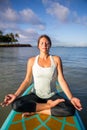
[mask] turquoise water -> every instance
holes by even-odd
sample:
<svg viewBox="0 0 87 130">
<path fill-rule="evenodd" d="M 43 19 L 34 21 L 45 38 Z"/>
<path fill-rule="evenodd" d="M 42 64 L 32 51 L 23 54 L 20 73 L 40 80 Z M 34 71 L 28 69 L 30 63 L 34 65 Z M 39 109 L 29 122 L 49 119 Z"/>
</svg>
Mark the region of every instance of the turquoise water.
<svg viewBox="0 0 87 130">
<path fill-rule="evenodd" d="M 87 119 L 87 81 L 87 48 L 62 47 L 54 47 L 50 50 L 50 54 L 55 55 L 59 55 L 61 58 L 62 59 L 63 67 L 65 78 L 67 81 L 73 94 L 74 95 L 80 98 L 83 106 L 83 110 L 80 112 L 79 113 L 87 129 L 87 123 L 86 125 Z M 3 99 L 6 94 L 10 93 L 14 93 L 24 78 L 26 71 L 26 67 L 27 61 L 29 57 L 37 55 L 39 52 L 37 48 L 35 47 L 29 47 L 31 48 L 25 47 L 23 47 L 18 48 L 0 48 L 0 101 L 1 103 Z M 11 109 L 10 106 L 9 107 L 3 108 L 0 107 L 0 128 L 1 126 L 8 114 Z"/>
</svg>

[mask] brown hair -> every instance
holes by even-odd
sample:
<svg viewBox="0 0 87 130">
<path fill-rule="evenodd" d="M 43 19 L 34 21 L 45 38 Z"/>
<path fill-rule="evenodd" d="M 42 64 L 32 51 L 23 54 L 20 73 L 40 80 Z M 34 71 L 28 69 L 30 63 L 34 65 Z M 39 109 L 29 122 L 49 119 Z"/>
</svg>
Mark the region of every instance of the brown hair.
<svg viewBox="0 0 87 130">
<path fill-rule="evenodd" d="M 52 43 L 50 37 L 49 36 L 44 34 L 45 35 L 41 35 L 38 39 L 38 43 L 37 47 L 39 45 L 40 39 L 44 37 L 45 38 L 49 41 L 50 46 L 51 48 Z"/>
</svg>

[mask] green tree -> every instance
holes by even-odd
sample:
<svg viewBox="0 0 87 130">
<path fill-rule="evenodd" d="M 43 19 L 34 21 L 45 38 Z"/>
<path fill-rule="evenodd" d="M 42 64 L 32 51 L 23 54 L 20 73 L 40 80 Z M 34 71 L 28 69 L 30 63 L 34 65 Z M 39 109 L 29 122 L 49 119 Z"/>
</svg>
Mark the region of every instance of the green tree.
<svg viewBox="0 0 87 130">
<path fill-rule="evenodd" d="M 4 35 L 3 34 L 3 33 L 0 29 L 0 36 Z"/>
<path fill-rule="evenodd" d="M 10 33 L 9 36 L 11 39 L 11 43 L 13 43 L 15 38 L 14 39 L 14 34 L 12 33 Z"/>
<path fill-rule="evenodd" d="M 0 29 L 0 42 L 11 43 L 11 44 L 15 42 L 15 43 L 19 41 L 16 39 L 20 37 L 19 36 L 16 32 L 16 34 L 11 33 L 4 35 L 3 34 L 3 33 Z"/>
<path fill-rule="evenodd" d="M 15 42 L 18 42 L 17 38 L 19 38 L 19 34 L 17 32 L 15 35 Z"/>
</svg>

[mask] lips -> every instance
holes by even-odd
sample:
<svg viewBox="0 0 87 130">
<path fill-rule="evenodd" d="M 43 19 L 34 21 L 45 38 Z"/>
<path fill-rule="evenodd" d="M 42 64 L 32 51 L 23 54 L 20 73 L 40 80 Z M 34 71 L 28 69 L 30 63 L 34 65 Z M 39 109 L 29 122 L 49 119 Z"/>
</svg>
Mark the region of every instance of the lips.
<svg viewBox="0 0 87 130">
<path fill-rule="evenodd" d="M 49 49 L 47 48 L 41 48 L 44 49 Z"/>
</svg>

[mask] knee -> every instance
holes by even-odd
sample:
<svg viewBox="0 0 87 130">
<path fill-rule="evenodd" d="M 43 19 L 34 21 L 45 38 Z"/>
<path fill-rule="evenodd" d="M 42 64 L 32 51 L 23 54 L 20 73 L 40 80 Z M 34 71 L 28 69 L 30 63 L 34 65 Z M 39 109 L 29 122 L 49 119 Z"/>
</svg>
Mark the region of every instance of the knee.
<svg viewBox="0 0 87 130">
<path fill-rule="evenodd" d="M 73 116 L 75 114 L 75 110 L 74 106 L 70 107 L 69 106 L 67 113 L 68 113 L 67 116 Z"/>
<path fill-rule="evenodd" d="M 51 108 L 51 115 L 54 116 L 58 116 L 62 117 L 73 116 L 75 113 L 75 108 L 71 109 L 71 108 L 66 109 L 68 108 L 65 109 L 61 108 L 57 108 L 59 109 L 54 109 L 52 110 Z"/>
<path fill-rule="evenodd" d="M 17 111 L 17 105 L 15 101 L 11 104 L 13 110 Z"/>
<path fill-rule="evenodd" d="M 75 113 L 75 108 L 71 102 L 69 101 L 66 102 L 67 106 L 66 104 L 67 108 L 68 111 L 70 116 L 73 116 Z"/>
<path fill-rule="evenodd" d="M 54 116 L 60 116 L 64 117 L 69 116 L 73 116 L 75 113 L 75 107 L 68 101 L 64 102 L 63 102 L 59 104 L 55 107 L 51 109 L 51 114 Z"/>
<path fill-rule="evenodd" d="M 13 110 L 16 110 L 14 111 L 19 112 L 20 107 L 20 103 L 17 103 L 19 102 L 15 100 L 11 105 Z"/>
<path fill-rule="evenodd" d="M 66 101 L 64 111 L 65 109 L 65 116 L 73 116 L 75 113 L 75 107 L 70 103 L 72 102 Z"/>
</svg>

